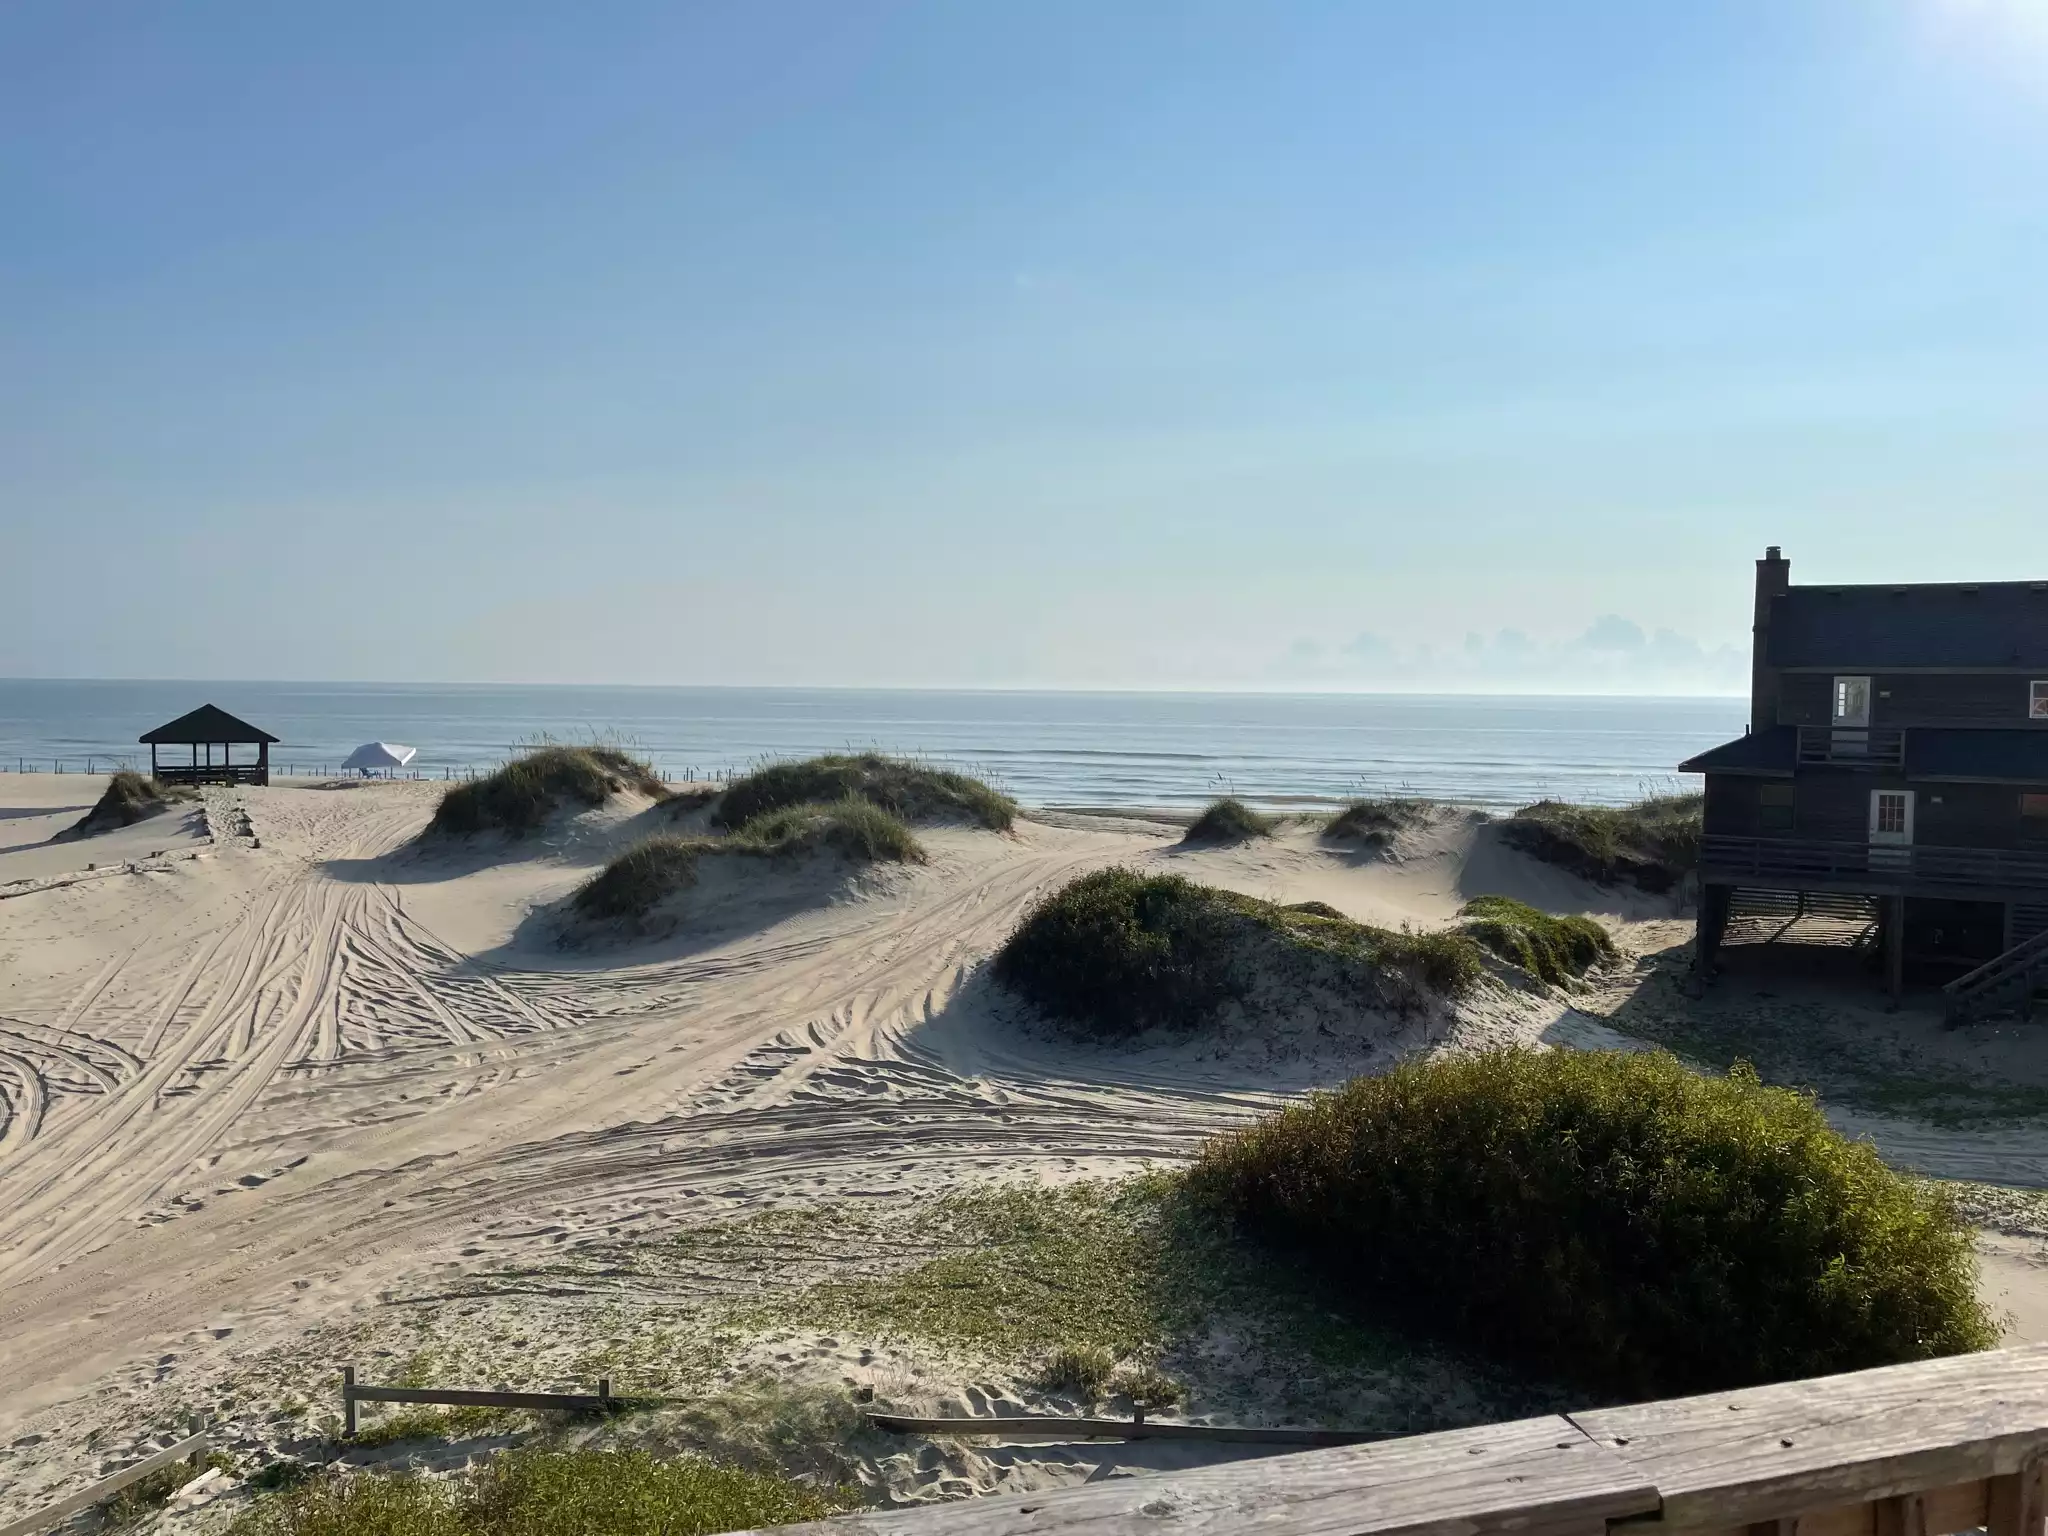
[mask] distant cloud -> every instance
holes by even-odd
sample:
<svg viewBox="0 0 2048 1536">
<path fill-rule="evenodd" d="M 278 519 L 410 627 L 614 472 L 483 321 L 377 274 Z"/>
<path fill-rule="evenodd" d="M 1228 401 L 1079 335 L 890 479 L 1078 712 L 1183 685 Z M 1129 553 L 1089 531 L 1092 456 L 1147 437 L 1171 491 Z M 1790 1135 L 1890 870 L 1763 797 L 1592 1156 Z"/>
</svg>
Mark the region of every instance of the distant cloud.
<svg viewBox="0 0 2048 1536">
<path fill-rule="evenodd" d="M 1595 651 L 1627 652 L 1639 651 L 1646 645 L 1646 635 L 1641 626 L 1619 615 L 1607 614 L 1599 617 L 1579 639 L 1578 644 Z"/>
<path fill-rule="evenodd" d="M 1398 648 L 1391 642 L 1372 632 L 1361 632 L 1343 647 L 1343 654 L 1357 661 L 1369 663 L 1383 663 L 1398 660 Z"/>
</svg>

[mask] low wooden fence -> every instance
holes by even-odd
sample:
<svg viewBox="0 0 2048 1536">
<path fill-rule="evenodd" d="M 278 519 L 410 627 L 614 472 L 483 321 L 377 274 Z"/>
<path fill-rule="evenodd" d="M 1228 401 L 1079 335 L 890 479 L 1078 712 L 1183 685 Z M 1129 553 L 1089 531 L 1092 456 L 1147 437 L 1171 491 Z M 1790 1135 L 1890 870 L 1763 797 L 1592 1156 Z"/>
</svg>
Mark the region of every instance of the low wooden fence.
<svg viewBox="0 0 2048 1536">
<path fill-rule="evenodd" d="M 1134 1420 L 1051 1416 L 976 1417 L 921 1417 L 872 1412 L 865 1415 L 878 1429 L 905 1434 L 999 1436 L 1011 1439 L 1177 1439 L 1294 1446 L 1347 1444 L 1396 1438 L 1400 1432 L 1238 1427 L 1147 1421 L 1141 1411 Z M 485 1407 L 581 1413 L 606 1413 L 670 1405 L 675 1400 L 649 1396 L 614 1397 L 609 1378 L 600 1378 L 595 1394 L 547 1393 L 481 1389 L 454 1389 L 358 1384 L 352 1365 L 341 1371 L 344 1434 L 352 1438 L 358 1433 L 358 1404 L 366 1402 Z"/>
<path fill-rule="evenodd" d="M 199 1432 L 75 1493 L 56 1503 L 0 1527 L 0 1536 L 23 1536 L 46 1528 L 79 1511 L 102 1503 L 148 1475 L 181 1461 L 192 1461 L 197 1476 L 197 1466 L 211 1448 L 207 1433 Z"/>
<path fill-rule="evenodd" d="M 353 1438 L 358 1428 L 357 1406 L 361 1401 L 451 1406 L 473 1406 L 581 1413 L 618 1411 L 629 1402 L 612 1397 L 610 1378 L 600 1378 L 595 1394 L 566 1394 L 484 1390 L 424 1388 L 357 1384 L 353 1366 L 342 1367 L 342 1390 L 344 1433 Z M 635 1406 L 648 1400 L 632 1400 Z"/>
<path fill-rule="evenodd" d="M 2048 1459 L 2048 1346 L 2034 1346 L 1776 1385 L 1246 1461 L 1188 1472 L 1111 1479 L 1062 1490 L 858 1514 L 781 1530 L 783 1536 L 1141 1536 L 1580 1536 L 1942 1536 L 1983 1527 L 1993 1536 L 2043 1536 L 2043 1465 Z"/>
</svg>

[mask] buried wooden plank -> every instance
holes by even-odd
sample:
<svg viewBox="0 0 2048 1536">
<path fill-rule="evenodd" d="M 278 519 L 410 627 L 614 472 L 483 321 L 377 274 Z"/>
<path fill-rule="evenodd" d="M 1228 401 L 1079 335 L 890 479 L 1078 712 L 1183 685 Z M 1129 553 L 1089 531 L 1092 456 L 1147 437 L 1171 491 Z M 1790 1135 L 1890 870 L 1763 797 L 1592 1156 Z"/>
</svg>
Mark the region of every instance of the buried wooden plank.
<svg viewBox="0 0 2048 1536">
<path fill-rule="evenodd" d="M 876 1412 L 866 1415 L 878 1428 L 898 1433 L 967 1436 L 994 1436 L 1010 1439 L 1172 1439 L 1297 1446 L 1337 1446 L 1388 1441 L 1407 1437 L 1402 1431 L 1354 1431 L 1282 1428 L 1252 1428 L 1099 1418 L 1043 1416 L 981 1417 L 917 1417 Z"/>
<path fill-rule="evenodd" d="M 1135 1536 L 1230 1536 L 1254 1530 L 1264 1536 L 1603 1536 L 1609 1521 L 1656 1510 L 1657 1494 L 1639 1472 L 1555 1415 L 1525 1421 L 1233 1463 L 1191 1471 L 1122 1478 L 1044 1493 L 995 1497 L 921 1508 L 874 1511 L 780 1530 L 781 1536 Z"/>
<path fill-rule="evenodd" d="M 360 1385 L 347 1388 L 349 1400 L 356 1402 L 380 1402 L 586 1412 L 609 1411 L 627 1406 L 624 1400 L 606 1395 L 564 1394 L 460 1389 L 419 1389 Z"/>
<path fill-rule="evenodd" d="M 1598 1443 L 1613 1450 L 1658 1488 L 1663 1498 L 1659 1530 L 1702 1531 L 1767 1523 L 1850 1505 L 1950 1488 L 2017 1473 L 2048 1444 L 2048 1346 L 2028 1346 L 1723 1393 L 1574 1414 L 1571 1419 Z"/>
<path fill-rule="evenodd" d="M 209 1435 L 202 1433 L 185 1439 L 50 1506 L 0 1527 L 0 1536 L 22 1536 L 56 1523 L 71 1514 L 99 1503 L 155 1471 L 191 1457 L 203 1456 L 210 1448 Z"/>
</svg>

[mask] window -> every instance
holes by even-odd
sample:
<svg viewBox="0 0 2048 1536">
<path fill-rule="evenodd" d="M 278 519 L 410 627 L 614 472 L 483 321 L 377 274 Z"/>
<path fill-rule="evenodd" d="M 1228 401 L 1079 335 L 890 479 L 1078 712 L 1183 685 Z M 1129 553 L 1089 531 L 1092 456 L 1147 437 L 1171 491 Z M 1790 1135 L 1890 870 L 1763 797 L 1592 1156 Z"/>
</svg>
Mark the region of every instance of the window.
<svg viewBox="0 0 2048 1536">
<path fill-rule="evenodd" d="M 1761 787 L 1759 793 L 1759 831 L 1766 832 L 1790 832 L 1795 826 L 1794 787 L 1788 784 L 1768 784 Z"/>
<path fill-rule="evenodd" d="M 2029 718 L 2035 720 L 2048 720 L 2048 680 L 2034 680 L 2030 685 Z"/>
<path fill-rule="evenodd" d="M 1909 795 L 1905 792 L 1878 791 L 1873 794 L 1872 831 L 1879 836 L 1903 838 L 1909 831 Z"/>
<path fill-rule="evenodd" d="M 1836 677 L 1834 681 L 1831 721 L 1836 726 L 1865 727 L 1870 723 L 1871 679 L 1866 677 Z"/>
<path fill-rule="evenodd" d="M 2020 797 L 2020 812 L 2023 818 L 2048 821 L 2048 793 L 2022 793 Z"/>
</svg>

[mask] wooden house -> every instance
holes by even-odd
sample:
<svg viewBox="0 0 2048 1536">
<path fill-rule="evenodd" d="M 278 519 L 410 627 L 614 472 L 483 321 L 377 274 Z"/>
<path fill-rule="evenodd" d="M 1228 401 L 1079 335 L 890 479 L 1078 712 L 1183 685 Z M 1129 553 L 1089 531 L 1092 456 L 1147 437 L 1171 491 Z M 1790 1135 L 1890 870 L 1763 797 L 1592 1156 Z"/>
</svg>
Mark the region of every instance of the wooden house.
<svg viewBox="0 0 2048 1536">
<path fill-rule="evenodd" d="M 151 746 L 151 776 L 166 782 L 185 784 L 211 783 L 268 785 L 269 779 L 268 748 L 279 739 L 209 703 L 139 737 L 140 743 Z M 165 761 L 160 750 L 169 745 L 189 748 L 189 762 Z M 236 745 L 256 748 L 242 763 L 234 761 Z"/>
<path fill-rule="evenodd" d="M 1937 961 L 1970 973 L 1949 989 L 1959 1005 L 2014 993 L 2048 977 L 2048 581 L 1794 587 L 1788 562 L 1774 545 L 1757 564 L 1750 720 L 1746 735 L 1679 765 L 1706 778 L 1698 954 L 1711 969 L 1732 912 L 1755 896 L 1867 899 L 1876 916 L 1889 988 L 1897 994 L 1908 959 Z"/>
</svg>

